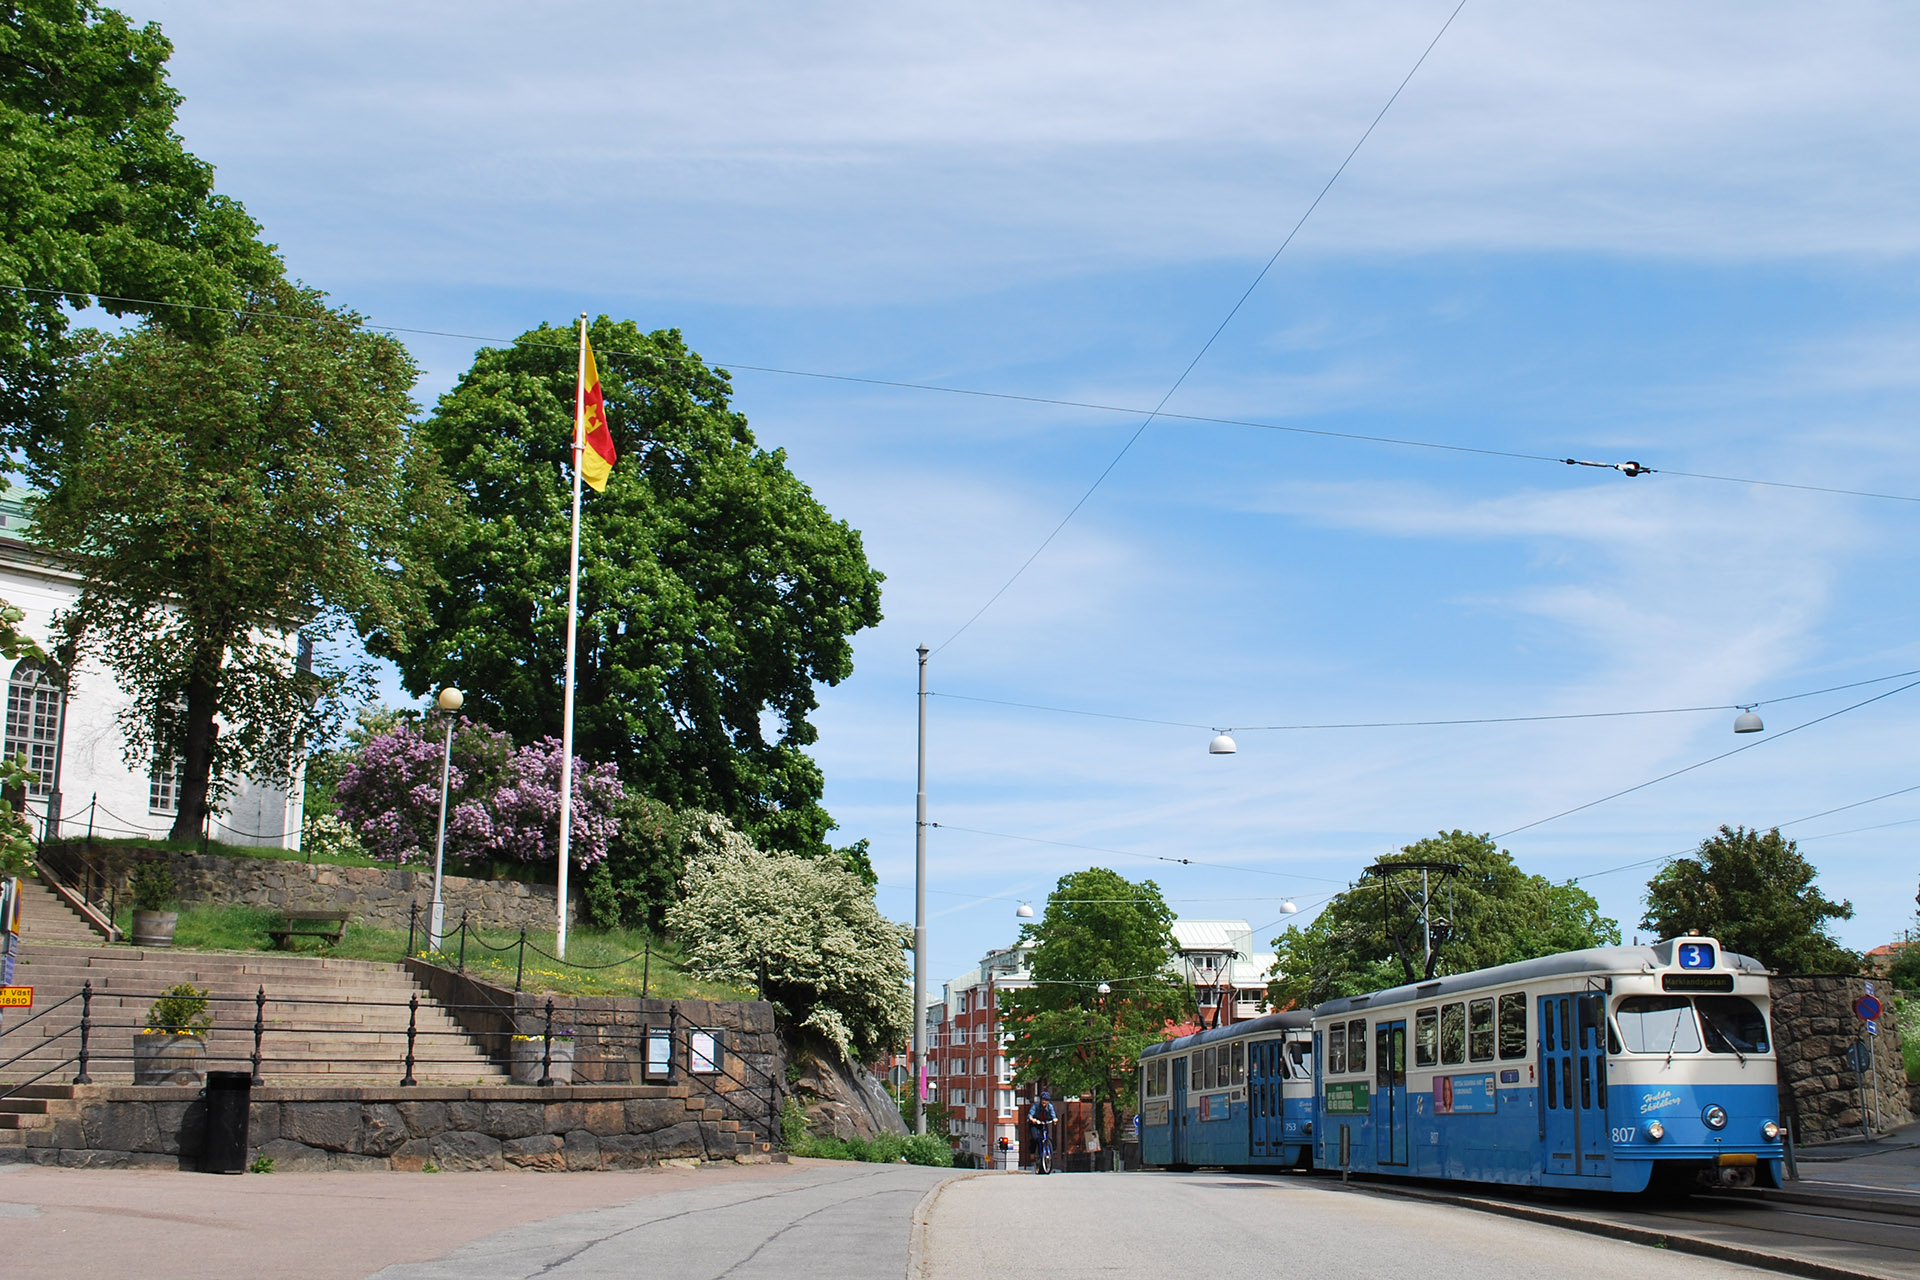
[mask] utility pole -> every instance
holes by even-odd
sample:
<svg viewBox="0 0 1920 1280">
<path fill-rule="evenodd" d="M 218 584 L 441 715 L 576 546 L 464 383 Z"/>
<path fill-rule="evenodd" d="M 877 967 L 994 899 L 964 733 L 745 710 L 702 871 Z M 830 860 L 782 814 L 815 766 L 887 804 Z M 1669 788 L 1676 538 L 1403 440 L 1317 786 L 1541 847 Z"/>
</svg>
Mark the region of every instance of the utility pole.
<svg viewBox="0 0 1920 1280">
<path fill-rule="evenodd" d="M 930 650 L 923 644 L 918 647 L 918 734 L 915 850 L 916 854 L 913 999 L 913 1047 L 914 1133 L 923 1135 L 927 1132 L 923 1086 L 925 1068 L 926 942 L 926 842 L 927 820 L 926 763 L 927 661 Z"/>
</svg>

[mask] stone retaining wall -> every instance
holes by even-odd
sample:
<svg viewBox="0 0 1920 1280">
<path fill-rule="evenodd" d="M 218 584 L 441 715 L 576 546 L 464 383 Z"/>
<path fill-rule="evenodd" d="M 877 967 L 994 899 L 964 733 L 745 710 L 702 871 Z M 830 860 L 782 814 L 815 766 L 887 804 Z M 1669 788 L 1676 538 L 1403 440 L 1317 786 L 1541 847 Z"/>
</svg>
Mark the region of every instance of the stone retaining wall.
<svg viewBox="0 0 1920 1280">
<path fill-rule="evenodd" d="M 595 1170 L 637 1168 L 672 1160 L 759 1162 L 773 1158 L 759 1140 L 676 1087 L 557 1087 L 548 1089 L 498 1087 L 328 1088 L 264 1087 L 252 1091 L 248 1159 L 270 1158 L 275 1171 L 336 1170 Z M 0 1148 L 0 1157 L 73 1167 L 197 1168 L 203 1144 L 205 1101 L 196 1086 L 76 1086 L 56 1107 L 51 1127 L 25 1130 L 23 1146 Z"/>
<path fill-rule="evenodd" d="M 432 893 L 432 871 L 405 868 L 363 867 L 171 852 L 162 855 L 168 862 L 183 904 L 234 903 L 281 910 L 346 910 L 354 922 L 387 929 L 406 930 L 412 903 L 420 903 L 422 928 Z M 474 926 L 497 930 L 525 928 L 537 932 L 551 932 L 557 916 L 554 886 L 444 875 L 445 922 L 450 930 L 466 914 Z"/>
<path fill-rule="evenodd" d="M 1906 1084 L 1905 1071 L 1890 985 L 1875 983 L 1884 1008 L 1877 1036 L 1868 1036 L 1852 1005 L 1865 991 L 1865 979 L 1859 977 L 1778 975 L 1772 979 L 1772 1009 L 1778 1059 L 1782 1115 L 1792 1117 L 1796 1141 L 1813 1142 L 1858 1135 L 1864 1123 L 1869 1130 L 1880 1133 L 1916 1119 Z M 1870 1045 L 1872 1068 L 1866 1075 L 1865 1110 L 1861 1090 L 1846 1056 L 1850 1045 L 1863 1041 Z"/>
<path fill-rule="evenodd" d="M 547 1029 L 547 1002 L 553 1001 L 552 1027 L 574 1033 L 574 1081 L 591 1084 L 648 1084 L 644 1047 L 648 1030 L 668 1030 L 672 1045 L 671 1078 L 683 1084 L 690 1096 L 725 1105 L 727 1115 L 764 1136 L 763 1140 L 776 1139 L 780 1100 L 785 1090 L 787 1050 L 777 1031 L 772 1006 L 760 1001 L 669 1000 L 661 998 L 554 996 L 517 992 L 413 958 L 407 970 L 495 1061 L 506 1061 L 511 1035 L 540 1035 Z M 719 1071 L 694 1073 L 688 1034 L 695 1029 L 715 1031 Z"/>
</svg>

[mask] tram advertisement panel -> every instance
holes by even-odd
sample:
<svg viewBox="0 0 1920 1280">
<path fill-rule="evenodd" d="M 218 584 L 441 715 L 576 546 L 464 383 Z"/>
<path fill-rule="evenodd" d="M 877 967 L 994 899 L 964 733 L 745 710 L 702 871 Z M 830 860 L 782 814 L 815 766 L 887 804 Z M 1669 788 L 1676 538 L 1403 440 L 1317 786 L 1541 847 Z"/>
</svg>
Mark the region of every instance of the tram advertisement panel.
<svg viewBox="0 0 1920 1280">
<path fill-rule="evenodd" d="M 1492 1073 L 1435 1077 L 1433 1082 L 1434 1112 L 1438 1114 L 1493 1114 L 1496 1110 L 1496 1096 Z"/>
<path fill-rule="evenodd" d="M 1364 1114 L 1370 1112 L 1370 1085 L 1366 1082 L 1327 1083 L 1325 1087 L 1325 1110 L 1330 1114 Z"/>
</svg>

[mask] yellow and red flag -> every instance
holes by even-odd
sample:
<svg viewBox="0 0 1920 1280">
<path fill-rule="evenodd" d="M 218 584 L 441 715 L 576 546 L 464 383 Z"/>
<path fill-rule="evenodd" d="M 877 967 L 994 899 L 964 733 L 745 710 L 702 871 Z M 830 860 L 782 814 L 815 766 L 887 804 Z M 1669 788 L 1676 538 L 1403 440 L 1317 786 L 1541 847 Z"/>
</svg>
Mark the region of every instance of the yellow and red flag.
<svg viewBox="0 0 1920 1280">
<path fill-rule="evenodd" d="M 576 441 L 583 445 L 578 454 L 582 480 L 597 492 L 603 492 L 617 456 L 608 423 L 596 364 L 590 345 L 583 336 L 580 411 L 576 427 Z"/>
</svg>

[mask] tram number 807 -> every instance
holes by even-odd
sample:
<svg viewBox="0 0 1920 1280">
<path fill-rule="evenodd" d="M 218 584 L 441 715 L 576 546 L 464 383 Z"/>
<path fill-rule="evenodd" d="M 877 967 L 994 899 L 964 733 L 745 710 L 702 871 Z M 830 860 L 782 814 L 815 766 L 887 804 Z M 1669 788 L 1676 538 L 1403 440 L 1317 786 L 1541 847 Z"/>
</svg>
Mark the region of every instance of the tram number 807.
<svg viewBox="0 0 1920 1280">
<path fill-rule="evenodd" d="M 1611 1128 L 1611 1141 L 1615 1144 L 1631 1144 L 1635 1139 L 1637 1132 L 1637 1126 Z"/>
</svg>

